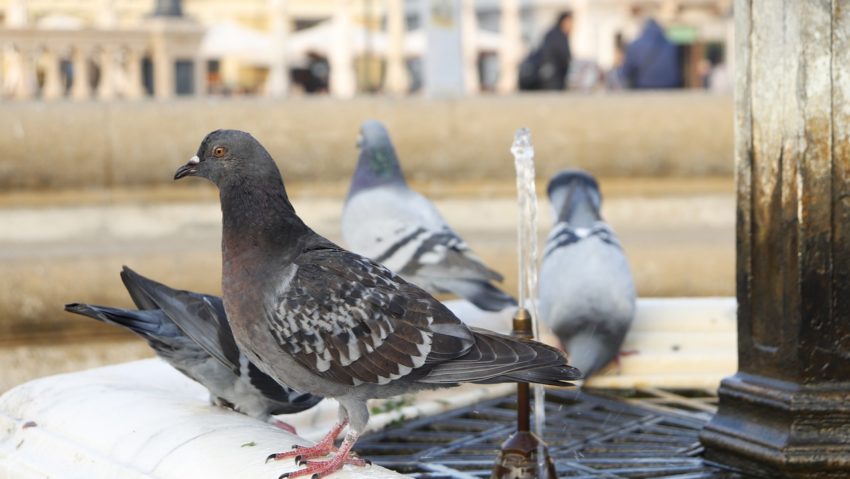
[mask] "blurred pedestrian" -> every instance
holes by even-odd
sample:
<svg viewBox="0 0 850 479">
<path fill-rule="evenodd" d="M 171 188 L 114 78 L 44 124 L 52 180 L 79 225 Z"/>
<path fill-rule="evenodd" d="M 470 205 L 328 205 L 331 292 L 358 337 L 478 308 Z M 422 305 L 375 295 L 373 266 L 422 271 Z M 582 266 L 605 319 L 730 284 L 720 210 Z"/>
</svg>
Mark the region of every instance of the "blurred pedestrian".
<svg viewBox="0 0 850 479">
<path fill-rule="evenodd" d="M 705 88 L 714 93 L 731 93 L 733 89 L 732 80 L 723 58 L 721 47 L 715 46 L 708 50 L 706 58 L 709 64 L 708 70 L 704 79 L 704 84 Z"/>
<path fill-rule="evenodd" d="M 572 28 L 572 13 L 567 11 L 559 14 L 558 18 L 555 24 L 545 35 L 540 47 L 529 55 L 520 66 L 519 86 L 521 90 L 565 90 L 567 86 L 567 76 L 569 72 L 571 59 L 571 52 L 569 40 L 569 35 Z"/>
<path fill-rule="evenodd" d="M 572 28 L 572 12 L 562 12 L 558 17 L 556 23 L 545 35 L 540 49 L 541 65 L 539 71 L 542 90 L 566 90 L 566 78 L 570 68 L 571 59 L 571 52 L 569 40 L 569 35 Z"/>
<path fill-rule="evenodd" d="M 623 76 L 630 88 L 641 89 L 652 89 L 677 88 L 681 86 L 681 74 L 678 50 L 676 46 L 667 39 L 661 27 L 655 20 L 650 18 L 646 23 L 642 32 L 637 39 L 630 44 L 626 50 L 623 68 Z"/>
<path fill-rule="evenodd" d="M 614 59 L 612 68 L 605 74 L 605 87 L 609 90 L 622 90 L 628 87 L 628 86 L 623 74 L 623 66 L 625 58 L 626 45 L 622 32 L 617 32 L 614 39 Z"/>
</svg>

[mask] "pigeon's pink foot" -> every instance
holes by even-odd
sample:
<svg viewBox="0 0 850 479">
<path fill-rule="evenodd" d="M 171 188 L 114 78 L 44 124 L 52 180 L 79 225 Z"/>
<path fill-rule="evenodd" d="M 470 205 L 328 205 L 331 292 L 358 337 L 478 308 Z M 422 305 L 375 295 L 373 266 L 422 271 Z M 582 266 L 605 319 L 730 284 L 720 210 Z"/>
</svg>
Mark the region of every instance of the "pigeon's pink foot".
<svg viewBox="0 0 850 479">
<path fill-rule="evenodd" d="M 298 435 L 296 429 L 292 425 L 274 418 L 270 420 L 271 424 L 278 428 L 288 432 L 294 435 Z"/>
<path fill-rule="evenodd" d="M 278 479 L 291 479 L 308 476 L 312 479 L 320 479 L 340 469 L 345 464 L 350 464 L 363 467 L 372 464 L 368 461 L 357 458 L 349 458 L 350 451 L 359 436 L 358 432 L 350 431 L 346 436 L 338 451 L 329 460 L 317 461 L 306 461 L 306 468 L 292 472 L 282 474 Z"/>
<path fill-rule="evenodd" d="M 323 457 L 337 450 L 334 445 L 334 441 L 342 429 L 347 425 L 347 421 L 341 421 L 335 425 L 329 433 L 318 443 L 313 446 L 306 446 L 294 445 L 292 451 L 272 454 L 267 457 L 266 462 L 275 461 L 290 458 L 295 458 L 297 463 L 303 460 L 312 458 Z"/>
<path fill-rule="evenodd" d="M 630 350 L 626 351 L 621 351 L 617 353 L 614 358 L 614 361 L 618 375 L 622 373 L 622 367 L 621 358 L 633 355 L 639 354 L 639 350 Z"/>
<path fill-rule="evenodd" d="M 373 463 L 369 460 L 350 456 L 345 459 L 344 464 L 349 465 L 360 467 L 370 466 Z M 311 461 L 301 461 L 298 465 L 309 465 L 323 462 L 325 461 L 317 461 L 313 460 Z"/>
</svg>

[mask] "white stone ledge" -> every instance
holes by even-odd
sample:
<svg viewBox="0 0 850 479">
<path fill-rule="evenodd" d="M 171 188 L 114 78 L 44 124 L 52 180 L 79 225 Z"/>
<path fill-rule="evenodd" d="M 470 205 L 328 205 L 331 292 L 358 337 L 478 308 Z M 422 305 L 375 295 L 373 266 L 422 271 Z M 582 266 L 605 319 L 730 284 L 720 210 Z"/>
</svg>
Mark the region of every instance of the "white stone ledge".
<svg viewBox="0 0 850 479">
<path fill-rule="evenodd" d="M 290 450 L 292 445 L 305 441 L 270 425 L 208 404 L 205 390 L 158 360 L 145 360 L 31 381 L 0 396 L 0 477 L 12 479 L 71 477 L 91 479 L 108 478 L 182 479 L 196 477 L 208 479 L 225 478 L 277 478 L 281 473 L 297 469 L 293 460 L 265 464 L 265 458 L 272 453 Z M 358 468 L 347 466 L 335 476 L 341 479 L 352 477 L 385 478 L 404 477 L 377 466 Z"/>
</svg>

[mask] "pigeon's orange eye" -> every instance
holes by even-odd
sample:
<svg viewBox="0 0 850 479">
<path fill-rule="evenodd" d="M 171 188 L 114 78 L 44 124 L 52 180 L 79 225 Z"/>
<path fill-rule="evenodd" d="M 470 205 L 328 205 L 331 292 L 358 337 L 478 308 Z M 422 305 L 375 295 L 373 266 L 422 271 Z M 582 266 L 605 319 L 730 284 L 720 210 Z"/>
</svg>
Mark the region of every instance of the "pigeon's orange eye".
<svg viewBox="0 0 850 479">
<path fill-rule="evenodd" d="M 217 157 L 218 158 L 223 157 L 226 151 L 226 149 L 222 146 L 216 146 L 213 150 L 213 156 Z"/>
</svg>

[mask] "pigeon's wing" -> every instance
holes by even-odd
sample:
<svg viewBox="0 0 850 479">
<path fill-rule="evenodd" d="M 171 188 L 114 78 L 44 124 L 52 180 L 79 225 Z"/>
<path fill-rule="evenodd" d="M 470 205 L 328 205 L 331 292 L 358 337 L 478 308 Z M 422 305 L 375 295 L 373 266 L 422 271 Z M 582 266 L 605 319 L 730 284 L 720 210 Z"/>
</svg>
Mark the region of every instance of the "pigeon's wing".
<svg viewBox="0 0 850 479">
<path fill-rule="evenodd" d="M 369 257 L 406 277 L 457 278 L 480 281 L 502 281 L 501 275 L 485 266 L 481 260 L 474 255 L 464 240 L 450 228 L 432 202 L 420 194 L 407 188 L 389 187 L 365 191 L 351 198 L 345 208 L 343 220 L 343 232 L 347 242 L 358 252 Z"/>
<path fill-rule="evenodd" d="M 322 397 L 306 393 L 301 393 L 286 387 L 282 386 L 269 376 L 262 372 L 253 363 L 247 362 L 247 376 L 250 383 L 263 397 L 275 403 L 275 405 L 269 412 L 274 415 L 279 414 L 289 414 L 302 411 L 310 408 L 322 400 Z"/>
<path fill-rule="evenodd" d="M 303 251 L 296 259 L 290 275 L 266 306 L 266 316 L 271 333 L 280 345 L 299 363 L 316 374 L 342 384 L 356 385 L 366 383 L 385 384 L 393 380 L 413 374 L 422 374 L 433 365 L 465 354 L 474 343 L 472 333 L 444 306 L 419 288 L 408 283 L 373 261 L 331 245 L 324 245 Z"/>
<path fill-rule="evenodd" d="M 566 222 L 558 222 L 548 237 L 544 253 L 544 259 L 560 248 L 564 248 L 572 245 L 587 238 L 594 237 L 618 249 L 622 249 L 616 235 L 609 225 L 600 221 L 595 224 L 592 228 L 584 230 L 578 230 L 573 228 Z"/>
<path fill-rule="evenodd" d="M 433 231 L 424 231 L 420 234 L 418 246 L 409 261 L 401 271 L 403 275 L 413 275 L 437 278 L 447 278 L 484 281 L 503 281 L 502 275 L 490 269 L 475 255 L 464 241 L 447 226 L 439 230 Z"/>
<path fill-rule="evenodd" d="M 221 298 L 214 296 L 173 289 L 139 274 L 129 268 L 125 267 L 121 274 L 125 284 L 133 284 L 134 289 L 142 294 L 160 309 L 190 338 L 211 355 L 236 374 L 240 375 L 240 353 L 227 320 Z"/>
</svg>

